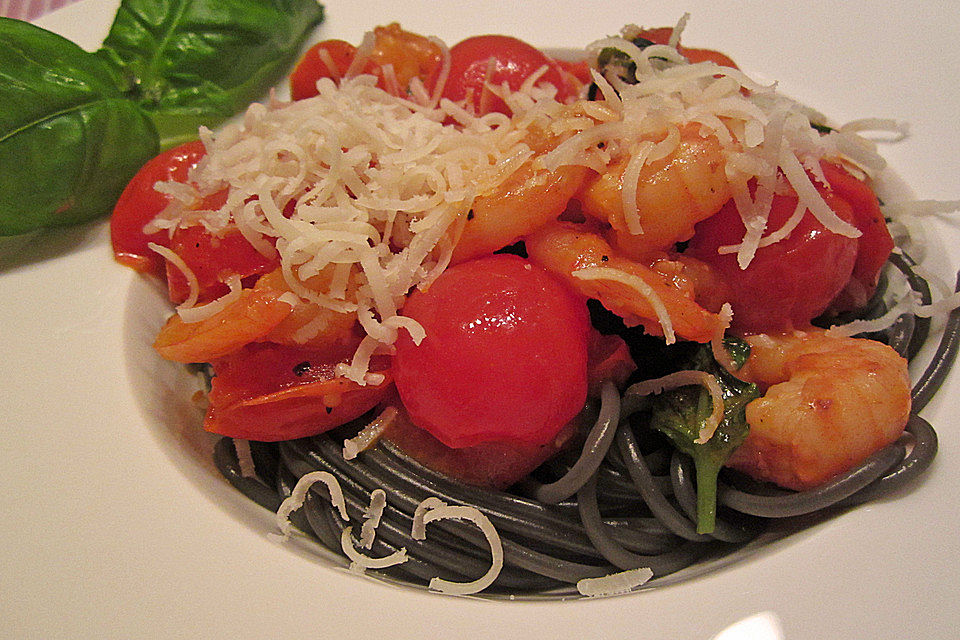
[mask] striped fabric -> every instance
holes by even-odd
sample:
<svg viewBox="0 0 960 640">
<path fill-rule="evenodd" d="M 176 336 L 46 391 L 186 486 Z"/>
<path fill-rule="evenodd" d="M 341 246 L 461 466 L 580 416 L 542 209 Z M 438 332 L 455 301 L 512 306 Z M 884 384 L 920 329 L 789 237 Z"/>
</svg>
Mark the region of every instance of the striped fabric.
<svg viewBox="0 0 960 640">
<path fill-rule="evenodd" d="M 15 18 L 25 20 L 32 20 L 60 8 L 73 3 L 78 0 L 0 0 L 0 16 Z"/>
</svg>

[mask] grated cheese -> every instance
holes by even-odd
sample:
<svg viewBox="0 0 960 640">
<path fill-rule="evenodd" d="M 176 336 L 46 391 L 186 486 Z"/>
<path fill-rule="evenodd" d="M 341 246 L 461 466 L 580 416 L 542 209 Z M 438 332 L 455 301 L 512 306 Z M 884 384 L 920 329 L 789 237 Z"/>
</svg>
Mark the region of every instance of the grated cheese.
<svg viewBox="0 0 960 640">
<path fill-rule="evenodd" d="M 411 536 L 415 539 L 422 540 L 426 538 L 426 524 L 441 519 L 450 519 L 465 520 L 473 523 L 480 529 L 489 543 L 492 559 L 490 568 L 482 577 L 470 582 L 454 582 L 435 577 L 430 580 L 429 589 L 452 595 L 467 595 L 477 593 L 491 585 L 496 579 L 503 567 L 504 558 L 502 542 L 493 524 L 478 508 L 467 506 L 449 506 L 437 497 L 430 497 L 421 502 L 415 511 L 411 532 Z"/>
<path fill-rule="evenodd" d="M 389 425 L 394 421 L 398 414 L 397 408 L 390 406 L 383 410 L 377 418 L 369 424 L 364 427 L 357 435 L 352 438 L 345 440 L 343 444 L 343 457 L 347 460 L 351 460 L 377 442 L 380 437 Z"/>
<path fill-rule="evenodd" d="M 605 576 L 594 578 L 585 578 L 578 581 L 576 585 L 578 592 L 582 595 L 588 597 L 599 597 L 617 595 L 628 593 L 637 587 L 642 586 L 654 576 L 652 569 L 645 567 L 641 567 L 610 574 Z"/>
<path fill-rule="evenodd" d="M 381 488 L 377 488 L 370 493 L 370 502 L 364 514 L 364 521 L 362 525 L 360 543 L 363 548 L 367 549 L 371 548 L 375 538 L 376 529 L 379 525 L 384 510 L 386 505 L 386 492 Z"/>
<path fill-rule="evenodd" d="M 290 514 L 303 506 L 308 491 L 312 485 L 318 482 L 324 483 L 327 487 L 331 497 L 331 502 L 338 510 L 343 520 L 349 520 L 342 490 L 336 477 L 326 471 L 313 471 L 299 478 L 290 496 L 284 499 L 277 511 L 275 520 L 278 527 L 285 538 L 291 536 L 292 528 L 289 518 Z"/>
<path fill-rule="evenodd" d="M 382 569 L 404 563 L 408 560 L 406 549 L 401 548 L 388 555 L 381 558 L 371 558 L 357 550 L 352 541 L 352 526 L 346 526 L 341 535 L 341 549 L 351 562 L 349 570 L 355 573 L 362 573 L 368 569 Z"/>
</svg>

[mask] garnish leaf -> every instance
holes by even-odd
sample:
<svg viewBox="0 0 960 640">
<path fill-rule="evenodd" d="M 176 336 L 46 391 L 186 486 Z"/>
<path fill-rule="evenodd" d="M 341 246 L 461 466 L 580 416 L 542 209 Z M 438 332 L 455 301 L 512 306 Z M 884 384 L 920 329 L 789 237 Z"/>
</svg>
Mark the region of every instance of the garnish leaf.
<svg viewBox="0 0 960 640">
<path fill-rule="evenodd" d="M 127 83 L 129 94 L 155 121 L 163 149 L 195 137 L 199 125 L 214 126 L 262 96 L 266 89 L 280 81 L 300 52 L 303 42 L 323 17 L 323 8 L 313 0 L 124 0 L 99 54 L 119 71 Z"/>
<path fill-rule="evenodd" d="M 216 126 L 276 85 L 299 53 L 306 38 L 323 18 L 323 8 L 314 0 L 123 0 L 102 49 L 90 54 L 65 38 L 25 22 L 0 17 L 0 176 L 0 235 L 15 235 L 43 228 L 78 224 L 109 213 L 128 181 L 144 163 L 161 149 L 196 138 L 199 125 Z"/>
<path fill-rule="evenodd" d="M 150 118 L 123 95 L 118 77 L 110 66 L 65 38 L 25 22 L 0 17 L 0 176 L 0 235 L 13 235 L 41 228 L 80 223 L 111 210 L 122 188 L 139 167 L 157 152 L 157 135 Z"/>
<path fill-rule="evenodd" d="M 712 412 L 712 401 L 709 392 L 701 386 L 687 386 L 665 392 L 656 397 L 652 406 L 651 426 L 665 434 L 679 450 L 691 456 L 696 468 L 697 492 L 697 530 L 701 533 L 710 533 L 715 529 L 717 478 L 720 470 L 733 451 L 742 444 L 749 431 L 745 416 L 746 404 L 760 396 L 757 386 L 740 380 L 726 371 L 713 357 L 709 347 L 704 345 L 697 350 L 684 368 L 705 371 L 715 376 L 719 382 L 724 403 L 724 415 L 718 428 L 710 440 L 702 444 L 696 443 L 701 427 Z M 744 341 L 736 339 L 725 339 L 724 344 L 736 364 L 741 367 L 749 353 L 749 345 Z"/>
</svg>

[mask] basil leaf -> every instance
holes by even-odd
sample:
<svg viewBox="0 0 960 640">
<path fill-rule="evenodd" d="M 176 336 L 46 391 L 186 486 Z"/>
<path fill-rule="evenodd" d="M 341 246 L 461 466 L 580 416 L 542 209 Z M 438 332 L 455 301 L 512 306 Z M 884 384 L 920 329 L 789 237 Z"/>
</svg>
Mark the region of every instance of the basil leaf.
<svg viewBox="0 0 960 640">
<path fill-rule="evenodd" d="M 716 377 L 721 389 L 724 406 L 723 417 L 714 435 L 704 444 L 695 443 L 701 426 L 712 413 L 712 400 L 709 392 L 701 386 L 686 386 L 663 393 L 654 400 L 650 426 L 665 434 L 679 450 L 691 456 L 696 467 L 697 487 L 697 530 L 701 533 L 711 533 L 715 526 L 717 477 L 723 465 L 734 450 L 742 444 L 749 431 L 745 416 L 746 405 L 760 395 L 758 387 L 740 380 L 729 373 L 714 360 L 709 346 L 701 346 L 684 368 L 705 371 Z M 749 345 L 743 340 L 725 339 L 725 346 L 739 367 L 749 354 Z"/>
<path fill-rule="evenodd" d="M 158 150 L 156 130 L 147 116 L 123 96 L 117 75 L 101 59 L 57 35 L 19 20 L 0 18 L 0 191 L 0 235 L 13 235 L 45 227 L 68 225 L 86 221 L 110 210 L 129 178 Z"/>
<path fill-rule="evenodd" d="M 99 54 L 117 68 L 128 84 L 132 96 L 153 118 L 161 137 L 161 146 L 168 147 L 181 141 L 195 138 L 198 125 L 214 126 L 262 96 L 266 89 L 278 83 L 299 54 L 304 40 L 323 17 L 323 8 L 314 0 L 124 0 Z"/>
</svg>

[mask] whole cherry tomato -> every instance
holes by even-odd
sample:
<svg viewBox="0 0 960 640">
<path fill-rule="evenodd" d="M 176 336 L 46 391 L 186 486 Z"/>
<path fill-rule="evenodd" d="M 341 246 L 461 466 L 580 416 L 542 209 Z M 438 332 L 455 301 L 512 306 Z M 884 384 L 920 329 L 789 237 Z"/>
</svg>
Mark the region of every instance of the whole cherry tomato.
<svg viewBox="0 0 960 640">
<path fill-rule="evenodd" d="M 402 312 L 421 324 L 427 335 L 418 346 L 405 332 L 396 344 L 394 375 L 400 398 L 415 424 L 451 448 L 461 448 L 492 441 L 546 444 L 582 409 L 587 393 L 587 354 L 590 325 L 585 303 L 548 272 L 514 255 L 492 255 L 450 267 L 425 291 L 414 291 Z"/>
<path fill-rule="evenodd" d="M 772 332 L 807 327 L 811 320 L 821 314 L 848 282 L 856 260 L 858 240 L 827 231 L 808 211 L 789 236 L 780 241 L 758 249 L 753 259 L 744 270 L 739 267 L 736 254 L 718 254 L 718 247 L 740 243 L 746 231 L 732 199 L 718 213 L 696 225 L 694 235 L 687 248 L 687 253 L 711 266 L 729 288 L 732 296 L 733 326 L 745 332 Z M 794 212 L 798 201 L 795 195 L 776 195 L 768 220 L 768 231 L 780 228 Z M 846 201 L 828 192 L 822 191 L 821 195 L 840 218 L 852 224 L 855 217 Z"/>
<path fill-rule="evenodd" d="M 533 74 L 546 65 L 547 69 L 537 83 L 550 83 L 557 88 L 557 100 L 564 101 L 576 95 L 578 88 L 577 83 L 571 83 L 572 73 L 562 74 L 560 65 L 537 49 L 516 38 L 498 35 L 486 35 L 468 38 L 450 48 L 451 65 L 442 96 L 456 102 L 466 98 L 478 115 L 492 112 L 511 113 L 506 104 L 487 89 L 486 84 L 498 86 L 505 82 L 515 92 Z"/>
<path fill-rule="evenodd" d="M 146 163 L 127 185 L 116 204 L 110 222 L 112 246 L 117 261 L 138 271 L 150 272 L 163 277 L 165 261 L 147 246 L 151 242 L 166 246 L 168 242 L 167 232 L 144 234 L 143 227 L 165 208 L 168 203 L 168 197 L 154 190 L 154 185 L 160 181 L 186 182 L 188 171 L 196 165 L 206 152 L 202 143 L 198 140 L 175 147 L 160 154 Z"/>
</svg>

